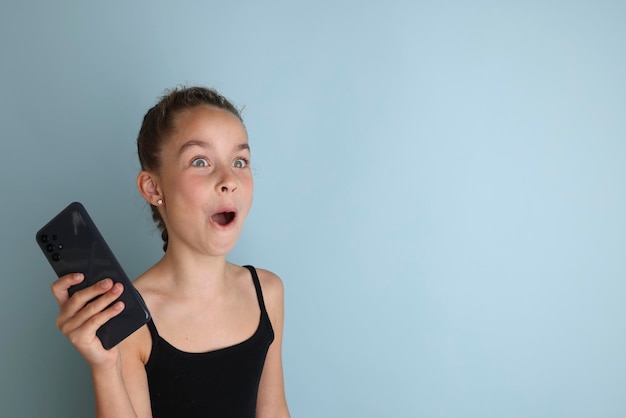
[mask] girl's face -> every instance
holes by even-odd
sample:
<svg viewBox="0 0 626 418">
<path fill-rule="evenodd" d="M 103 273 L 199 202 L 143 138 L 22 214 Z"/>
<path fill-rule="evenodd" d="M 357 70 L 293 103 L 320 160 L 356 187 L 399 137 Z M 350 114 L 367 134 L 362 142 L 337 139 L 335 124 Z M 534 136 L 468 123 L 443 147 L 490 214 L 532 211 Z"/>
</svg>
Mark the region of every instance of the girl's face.
<svg viewBox="0 0 626 418">
<path fill-rule="evenodd" d="M 253 189 L 253 179 L 250 168 L 250 153 L 246 131 L 242 123 L 229 111 L 207 105 L 201 105 L 184 111 L 177 116 L 174 132 L 165 143 L 161 153 L 161 167 L 158 178 L 164 203 L 160 210 L 167 228 L 169 239 L 168 247 L 173 249 L 182 246 L 199 253 L 210 255 L 225 255 L 235 244 L 252 203 Z"/>
</svg>

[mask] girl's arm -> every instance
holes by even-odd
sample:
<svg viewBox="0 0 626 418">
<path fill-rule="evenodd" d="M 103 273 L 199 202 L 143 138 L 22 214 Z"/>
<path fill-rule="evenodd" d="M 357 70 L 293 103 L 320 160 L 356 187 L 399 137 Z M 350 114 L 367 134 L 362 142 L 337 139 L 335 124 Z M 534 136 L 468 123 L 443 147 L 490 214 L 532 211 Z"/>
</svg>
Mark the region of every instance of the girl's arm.
<svg viewBox="0 0 626 418">
<path fill-rule="evenodd" d="M 121 361 L 117 365 L 110 367 L 92 367 L 92 377 L 94 386 L 96 413 L 97 418 L 115 417 L 126 418 L 137 418 L 140 416 L 136 414 L 129 396 L 123 377 Z"/>
<path fill-rule="evenodd" d="M 279 277 L 270 272 L 263 270 L 257 270 L 262 288 L 265 303 L 275 335 L 274 340 L 269 349 L 265 362 L 259 388 L 256 416 L 258 418 L 290 418 L 286 401 L 282 363 L 282 344 L 284 313 L 284 291 L 282 282 Z"/>
<path fill-rule="evenodd" d="M 149 332 L 144 326 L 119 344 L 120 358 L 115 368 L 92 368 L 92 374 L 94 386 L 96 406 L 96 417 L 100 418 L 127 417 L 148 418 L 152 417 L 148 385 L 144 357 L 141 347 L 145 345 L 145 337 Z"/>
<path fill-rule="evenodd" d="M 100 418 L 113 417 L 120 418 L 151 417 L 147 382 L 145 386 L 145 395 L 148 399 L 147 413 L 142 401 L 141 376 L 136 363 L 141 363 L 141 370 L 145 380 L 145 370 L 138 354 L 138 339 L 130 336 L 116 347 L 109 350 L 104 349 L 96 333 L 97 329 L 111 318 L 123 311 L 123 303 L 119 302 L 108 307 L 123 291 L 121 284 L 114 285 L 110 279 L 105 279 L 98 283 L 76 292 L 70 297 L 68 291 L 70 287 L 84 280 L 83 274 L 70 274 L 60 278 L 52 284 L 52 292 L 60 306 L 60 313 L 56 321 L 58 327 L 90 365 L 93 379 L 96 404 L 96 416 Z M 137 415 L 129 394 L 134 396 L 142 414 Z M 132 369 L 135 373 L 129 378 Z M 132 387 L 132 392 L 126 389 Z"/>
</svg>

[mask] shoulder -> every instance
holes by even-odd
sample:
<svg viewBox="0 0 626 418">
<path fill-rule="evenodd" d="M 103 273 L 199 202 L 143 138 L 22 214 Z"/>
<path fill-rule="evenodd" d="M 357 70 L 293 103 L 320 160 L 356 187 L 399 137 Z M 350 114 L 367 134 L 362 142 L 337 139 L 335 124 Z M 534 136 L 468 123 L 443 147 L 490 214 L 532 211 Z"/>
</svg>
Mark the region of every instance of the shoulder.
<svg viewBox="0 0 626 418">
<path fill-rule="evenodd" d="M 148 362 L 152 349 L 152 336 L 147 324 L 145 324 L 127 338 L 121 345 L 121 349 L 128 354 L 129 357 L 137 359 L 144 365 Z M 156 281 L 153 267 L 134 280 L 133 284 L 135 288 L 139 293 L 147 306 L 152 316 L 160 309 L 161 293 L 157 285 L 155 285 Z"/>
<path fill-rule="evenodd" d="M 263 269 L 256 268 L 257 274 L 263 291 L 266 292 L 275 293 L 277 292 L 281 294 L 284 292 L 284 287 L 282 279 L 274 273 L 270 271 Z"/>
<path fill-rule="evenodd" d="M 284 287 L 282 279 L 273 272 L 263 269 L 256 268 L 263 295 L 264 300 L 269 314 L 274 320 L 278 320 L 282 322 L 284 299 Z"/>
</svg>

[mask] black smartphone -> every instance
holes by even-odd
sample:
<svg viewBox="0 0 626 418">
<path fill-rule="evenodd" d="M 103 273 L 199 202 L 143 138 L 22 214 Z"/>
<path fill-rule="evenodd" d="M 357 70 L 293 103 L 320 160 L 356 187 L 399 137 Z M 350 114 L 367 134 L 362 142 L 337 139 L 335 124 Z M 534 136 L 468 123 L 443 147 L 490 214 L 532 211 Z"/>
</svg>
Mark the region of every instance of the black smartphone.
<svg viewBox="0 0 626 418">
<path fill-rule="evenodd" d="M 124 302 L 125 306 L 124 310 L 99 328 L 97 334 L 105 350 L 113 347 L 149 321 L 150 314 L 142 298 L 128 278 L 84 207 L 80 202 L 73 202 L 59 213 L 36 233 L 36 241 L 58 277 L 71 273 L 83 273 L 85 278 L 82 282 L 69 288 L 70 295 L 103 279 L 109 278 L 124 285 L 124 291 L 114 303 L 120 300 Z"/>
</svg>

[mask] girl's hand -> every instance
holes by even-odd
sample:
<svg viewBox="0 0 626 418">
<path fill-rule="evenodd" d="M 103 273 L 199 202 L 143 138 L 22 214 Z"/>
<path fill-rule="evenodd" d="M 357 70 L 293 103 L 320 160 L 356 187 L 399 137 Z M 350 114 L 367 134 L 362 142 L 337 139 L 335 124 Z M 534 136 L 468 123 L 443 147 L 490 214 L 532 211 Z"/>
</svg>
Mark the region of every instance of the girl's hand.
<svg viewBox="0 0 626 418">
<path fill-rule="evenodd" d="M 53 294 L 60 306 L 60 313 L 56 321 L 57 326 L 76 348 L 92 367 L 107 367 L 116 365 L 119 358 L 119 351 L 117 347 L 110 350 L 104 349 L 100 340 L 96 334 L 98 328 L 123 310 L 124 304 L 120 301 L 108 308 L 110 304 L 120 296 L 123 291 L 122 283 L 113 284 L 112 279 L 105 279 L 91 286 L 76 292 L 70 297 L 68 291 L 70 287 L 84 281 L 84 275 L 80 273 L 75 273 L 63 276 L 53 283 L 51 287 Z"/>
</svg>

